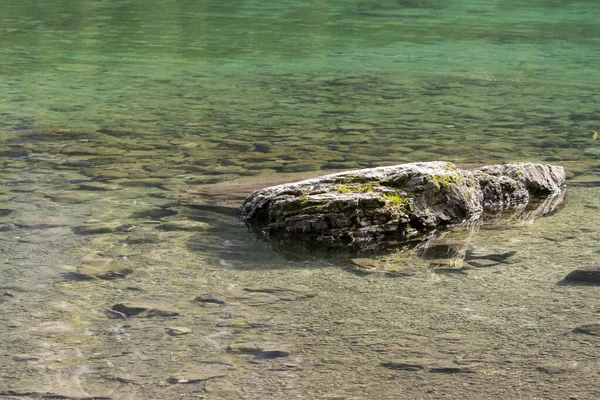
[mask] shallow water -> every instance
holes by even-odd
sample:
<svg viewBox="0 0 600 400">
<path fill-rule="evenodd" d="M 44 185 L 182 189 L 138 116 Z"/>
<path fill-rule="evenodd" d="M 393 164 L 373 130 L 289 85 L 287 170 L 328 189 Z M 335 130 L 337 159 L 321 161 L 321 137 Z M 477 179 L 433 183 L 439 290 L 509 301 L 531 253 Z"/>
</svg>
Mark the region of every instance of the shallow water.
<svg viewBox="0 0 600 400">
<path fill-rule="evenodd" d="M 573 268 L 598 265 L 600 204 L 600 74 L 597 68 L 600 57 L 600 4 L 594 1 L 466 1 L 204 2 L 58 1 L 42 5 L 35 1 L 7 2 L 0 6 L 0 146 L 2 169 L 0 173 L 0 398 L 33 398 L 53 394 L 68 398 L 161 399 L 191 397 L 215 399 L 294 398 L 598 398 L 598 339 L 570 332 L 577 326 L 598 322 L 599 287 L 555 285 Z M 467 165 L 529 160 L 564 165 L 569 179 L 567 201 L 559 211 L 525 226 L 485 227 L 474 235 L 459 231 L 451 233 L 472 248 L 517 253 L 506 263 L 454 273 L 433 272 L 430 262 L 397 254 L 353 257 L 284 251 L 253 236 L 239 220 L 237 206 L 251 189 L 337 170 L 441 159 Z M 124 318 L 114 305 L 135 301 L 180 314 L 172 317 Z M 358 267 L 375 263 L 378 272 Z"/>
</svg>

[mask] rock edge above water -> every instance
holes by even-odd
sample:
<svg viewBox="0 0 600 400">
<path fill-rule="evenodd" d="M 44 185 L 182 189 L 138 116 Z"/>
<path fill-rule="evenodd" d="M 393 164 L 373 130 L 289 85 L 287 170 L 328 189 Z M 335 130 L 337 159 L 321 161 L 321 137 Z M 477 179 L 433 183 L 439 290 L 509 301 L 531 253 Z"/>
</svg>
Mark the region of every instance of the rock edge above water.
<svg viewBox="0 0 600 400">
<path fill-rule="evenodd" d="M 435 161 L 349 171 L 297 182 L 270 187 L 255 191 L 247 197 L 241 207 L 242 219 L 258 229 L 266 236 L 299 239 L 337 246 L 371 248 L 383 241 L 404 241 L 436 229 L 478 221 L 507 212 L 521 214 L 534 211 L 528 215 L 530 219 L 551 211 L 562 201 L 566 181 L 563 167 L 546 164 L 520 163 L 488 166 L 471 170 L 460 170 L 451 162 Z"/>
</svg>

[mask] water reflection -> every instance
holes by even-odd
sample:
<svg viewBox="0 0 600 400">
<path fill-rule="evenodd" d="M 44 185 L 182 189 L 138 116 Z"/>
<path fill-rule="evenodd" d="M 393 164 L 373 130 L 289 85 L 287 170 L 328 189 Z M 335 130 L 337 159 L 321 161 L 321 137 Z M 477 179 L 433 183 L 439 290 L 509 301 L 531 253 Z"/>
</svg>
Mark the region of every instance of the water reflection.
<svg viewBox="0 0 600 400">
<path fill-rule="evenodd" d="M 245 223 L 254 240 L 250 241 L 250 236 L 237 235 L 237 239 L 227 242 L 238 247 L 236 252 L 221 252 L 225 258 L 231 260 L 231 265 L 243 265 L 247 261 L 253 259 L 252 253 L 260 254 L 263 263 L 256 264 L 262 268 L 266 259 L 279 255 L 289 261 L 312 260 L 324 266 L 334 265 L 345 266 L 349 263 L 372 272 L 388 272 L 402 273 L 403 268 L 414 269 L 417 265 L 426 270 L 431 267 L 438 272 L 442 269 L 455 269 L 458 273 L 465 266 L 465 262 L 480 259 L 488 259 L 497 263 L 513 255 L 514 251 L 476 255 L 477 251 L 472 246 L 481 230 L 513 230 L 517 232 L 522 228 L 533 224 L 536 219 L 553 214 L 563 207 L 566 190 L 541 199 L 535 199 L 528 203 L 518 207 L 500 212 L 487 212 L 459 225 L 422 234 L 409 240 L 402 237 L 389 236 L 366 248 L 349 247 L 334 243 L 329 244 L 281 236 L 273 236 L 263 233 L 261 225 Z M 257 247 L 261 247 L 263 252 L 257 252 Z M 269 257 L 268 250 L 274 253 Z M 222 234 L 225 229 L 218 229 Z"/>
</svg>

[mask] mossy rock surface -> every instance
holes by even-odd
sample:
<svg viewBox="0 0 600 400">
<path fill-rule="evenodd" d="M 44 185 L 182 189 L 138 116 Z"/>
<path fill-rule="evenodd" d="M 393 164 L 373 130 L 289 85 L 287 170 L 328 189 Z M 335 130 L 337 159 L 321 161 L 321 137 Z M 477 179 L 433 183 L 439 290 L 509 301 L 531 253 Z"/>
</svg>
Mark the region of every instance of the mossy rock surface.
<svg viewBox="0 0 600 400">
<path fill-rule="evenodd" d="M 247 197 L 241 207 L 242 219 L 268 237 L 290 238 L 321 242 L 328 245 L 367 248 L 379 247 L 379 243 L 404 241 L 433 230 L 485 219 L 486 214 L 496 214 L 507 211 L 522 212 L 532 200 L 560 199 L 565 187 L 565 175 L 563 167 L 544 164 L 523 163 L 489 166 L 471 170 L 460 170 L 453 163 L 437 161 L 349 171 L 258 190 Z M 553 209 L 560 200 L 554 200 L 549 208 Z M 542 212 L 549 212 L 546 204 Z"/>
</svg>

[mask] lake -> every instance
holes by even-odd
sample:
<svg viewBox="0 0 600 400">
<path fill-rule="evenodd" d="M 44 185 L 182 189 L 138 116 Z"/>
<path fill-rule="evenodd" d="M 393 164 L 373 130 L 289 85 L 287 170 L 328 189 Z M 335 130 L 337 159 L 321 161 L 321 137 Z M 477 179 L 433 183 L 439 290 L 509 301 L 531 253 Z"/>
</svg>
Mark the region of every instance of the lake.
<svg viewBox="0 0 600 400">
<path fill-rule="evenodd" d="M 60 0 L 49 2 L 7 0 L 0 7 L 0 295 L 0 397 L 10 399 L 46 398 L 151 399 L 396 399 L 599 398 L 599 333 L 574 333 L 575 328 L 600 323 L 600 286 L 558 284 L 569 272 L 581 267 L 598 267 L 600 254 L 600 5 L 597 1 L 517 0 L 160 1 Z M 432 269 L 431 262 L 401 252 L 343 255 L 283 248 L 252 233 L 240 219 L 239 204 L 254 189 L 338 171 L 431 160 L 449 161 L 462 166 L 528 161 L 564 165 L 568 180 L 566 200 L 557 211 L 539 219 L 447 233 L 476 251 L 508 255 L 499 261 L 443 273 Z"/>
</svg>

